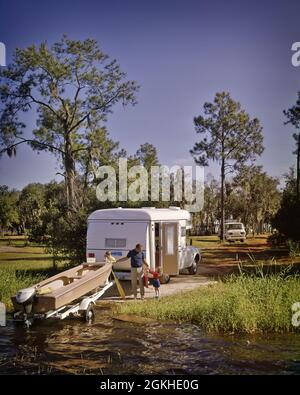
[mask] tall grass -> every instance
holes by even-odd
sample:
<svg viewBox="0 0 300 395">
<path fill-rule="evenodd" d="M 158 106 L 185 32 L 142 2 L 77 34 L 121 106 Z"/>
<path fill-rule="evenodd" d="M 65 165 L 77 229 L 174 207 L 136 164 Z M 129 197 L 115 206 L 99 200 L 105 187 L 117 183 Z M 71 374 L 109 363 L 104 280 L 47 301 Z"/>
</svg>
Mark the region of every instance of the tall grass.
<svg viewBox="0 0 300 395">
<path fill-rule="evenodd" d="M 241 268 L 239 275 L 232 275 L 223 281 L 211 286 L 200 288 L 196 290 L 162 298 L 161 300 L 150 300 L 143 303 L 137 302 L 121 305 L 117 310 L 123 314 L 135 314 L 153 318 L 155 320 L 175 320 L 179 322 L 190 322 L 198 325 L 208 332 L 244 333 L 265 332 L 292 332 L 298 330 L 292 324 L 292 312 L 291 307 L 293 303 L 300 302 L 300 278 L 296 275 L 290 276 L 286 270 L 276 273 L 264 274 L 263 267 L 258 267 L 256 273 L 248 274 Z"/>
<path fill-rule="evenodd" d="M 300 257 L 300 243 L 296 241 L 288 240 L 287 244 L 288 246 L 289 251 L 289 255 L 292 259 L 296 259 L 296 258 Z"/>
<path fill-rule="evenodd" d="M 0 301 L 4 303 L 9 311 L 13 307 L 10 299 L 12 295 L 13 295 L 19 290 L 30 286 L 42 280 L 45 276 L 37 275 L 33 275 L 32 273 L 24 271 L 25 272 L 19 272 L 13 268 L 0 268 Z"/>
</svg>

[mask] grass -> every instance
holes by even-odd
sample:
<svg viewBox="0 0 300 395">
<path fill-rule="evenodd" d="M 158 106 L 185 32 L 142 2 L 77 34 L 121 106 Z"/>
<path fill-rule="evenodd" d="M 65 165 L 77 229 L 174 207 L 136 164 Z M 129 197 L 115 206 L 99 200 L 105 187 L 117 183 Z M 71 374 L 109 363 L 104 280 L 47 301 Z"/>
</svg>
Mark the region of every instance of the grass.
<svg viewBox="0 0 300 395">
<path fill-rule="evenodd" d="M 216 285 L 200 288 L 196 290 L 162 298 L 158 301 L 150 300 L 142 303 L 138 302 L 128 303 L 118 307 L 118 314 L 133 314 L 151 318 L 155 320 L 172 320 L 197 324 L 207 332 L 238 333 L 294 332 L 298 329 L 292 325 L 292 312 L 291 307 L 293 303 L 300 302 L 300 278 L 296 275 L 290 276 L 284 271 L 280 273 L 263 275 L 259 270 L 256 274 L 249 275 L 243 272 L 239 275 L 232 275 Z"/>
<path fill-rule="evenodd" d="M 14 252 L 0 252 L 0 269 L 11 268 L 23 270 L 40 269 L 44 269 L 49 268 L 53 266 L 52 257 L 44 252 L 39 248 L 31 248 L 21 249 L 17 252 L 13 251 Z"/>
<path fill-rule="evenodd" d="M 25 271 L 19 272 L 12 268 L 6 268 L 4 269 L 0 267 L 0 301 L 4 303 L 9 311 L 11 309 L 12 305 L 10 298 L 13 295 L 19 290 L 23 288 L 29 287 L 34 284 L 44 279 L 46 276 L 34 274 Z"/>
<path fill-rule="evenodd" d="M 0 301 L 6 304 L 8 311 L 12 308 L 10 297 L 15 294 L 17 290 L 28 287 L 54 274 L 58 271 L 62 270 L 64 262 L 58 262 L 55 270 L 53 266 L 52 256 L 45 253 L 43 246 L 24 246 L 24 238 L 13 238 L 8 250 L 7 248 L 7 238 L 1 240 L 0 249 Z"/>
<path fill-rule="evenodd" d="M 40 244 L 33 242 L 29 242 L 28 238 L 25 236 L 17 236 L 13 235 L 15 236 L 4 236 L 0 237 L 0 246 L 4 246 L 21 247 L 29 247 L 27 246 L 36 247 L 41 247 L 41 244 Z"/>
</svg>

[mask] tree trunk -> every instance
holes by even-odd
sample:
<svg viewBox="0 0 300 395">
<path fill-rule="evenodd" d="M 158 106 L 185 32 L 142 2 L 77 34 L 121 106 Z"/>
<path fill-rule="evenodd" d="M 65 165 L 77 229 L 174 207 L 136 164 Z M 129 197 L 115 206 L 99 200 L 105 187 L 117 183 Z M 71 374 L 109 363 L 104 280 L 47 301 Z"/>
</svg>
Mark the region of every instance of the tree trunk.
<svg viewBox="0 0 300 395">
<path fill-rule="evenodd" d="M 300 184 L 299 186 L 300 180 L 300 133 L 298 134 L 297 151 L 297 166 L 296 183 L 296 193 L 297 201 L 299 201 L 299 194 Z"/>
<path fill-rule="evenodd" d="M 221 170 L 221 212 L 220 231 L 220 237 L 221 241 L 225 242 L 225 161 L 224 157 L 222 157 Z"/>
<path fill-rule="evenodd" d="M 66 135 L 65 146 L 65 155 L 64 159 L 65 171 L 65 178 L 67 197 L 67 203 L 68 207 L 72 210 L 76 210 L 75 188 L 75 162 L 73 157 L 72 150 L 71 140 L 69 134 Z"/>
<path fill-rule="evenodd" d="M 72 162 L 71 160 L 71 164 L 67 166 L 66 167 L 66 177 L 67 195 L 67 199 L 68 207 L 71 209 L 75 209 L 76 206 L 75 201 L 75 187 L 74 183 L 75 177 L 75 172 L 73 168 Z M 68 163 L 69 161 L 71 159 L 68 159 Z"/>
</svg>

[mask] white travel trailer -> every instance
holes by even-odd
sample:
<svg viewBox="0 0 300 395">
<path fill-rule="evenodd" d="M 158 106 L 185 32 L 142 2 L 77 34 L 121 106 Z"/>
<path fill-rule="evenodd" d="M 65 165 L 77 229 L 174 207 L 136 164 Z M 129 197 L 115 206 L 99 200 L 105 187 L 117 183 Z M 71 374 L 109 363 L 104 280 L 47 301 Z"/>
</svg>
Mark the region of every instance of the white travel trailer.
<svg viewBox="0 0 300 395">
<path fill-rule="evenodd" d="M 164 275 L 178 275 L 180 271 L 187 269 L 192 274 L 196 273 L 197 265 L 200 261 L 201 257 L 199 250 L 192 246 L 187 246 L 186 241 L 186 230 L 191 228 L 191 216 L 189 212 L 176 207 L 171 207 L 167 209 L 158 209 L 150 207 L 140 208 L 123 208 L 97 210 L 88 217 L 87 245 L 87 261 L 93 261 L 100 262 L 104 260 L 104 255 L 107 250 L 111 251 L 113 256 L 117 259 L 126 256 L 129 250 L 134 249 L 137 243 L 142 244 L 146 260 L 149 264 L 151 269 L 160 267 Z M 114 264 L 114 270 L 119 279 L 130 279 L 130 260 L 123 262 Z"/>
</svg>

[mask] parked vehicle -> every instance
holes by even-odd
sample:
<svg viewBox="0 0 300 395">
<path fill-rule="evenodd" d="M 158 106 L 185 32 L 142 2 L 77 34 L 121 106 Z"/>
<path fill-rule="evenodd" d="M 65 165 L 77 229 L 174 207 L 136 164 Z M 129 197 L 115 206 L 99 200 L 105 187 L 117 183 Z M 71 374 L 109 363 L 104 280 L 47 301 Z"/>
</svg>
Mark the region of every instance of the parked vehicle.
<svg viewBox="0 0 300 395">
<path fill-rule="evenodd" d="M 191 216 L 189 212 L 176 207 L 171 207 L 167 209 L 158 209 L 150 207 L 145 208 L 122 208 L 98 210 L 92 213 L 88 219 L 87 244 L 87 262 L 94 262 L 103 261 L 105 252 L 109 249 L 116 259 L 126 256 L 129 250 L 134 249 L 138 242 L 143 245 L 146 260 L 149 264 L 151 269 L 161 268 L 165 281 L 169 280 L 169 276 L 177 275 L 186 268 L 190 274 L 196 274 L 197 266 L 201 259 L 200 251 L 196 248 L 192 246 L 187 246 L 186 239 L 186 230 L 191 228 Z M 124 262 L 114 264 L 114 271 L 118 278 L 124 280 L 130 280 L 130 260 Z"/>
<path fill-rule="evenodd" d="M 235 221 L 226 221 L 225 226 L 225 240 L 229 242 L 239 241 L 244 242 L 246 239 L 246 232 L 243 223 Z"/>
</svg>

